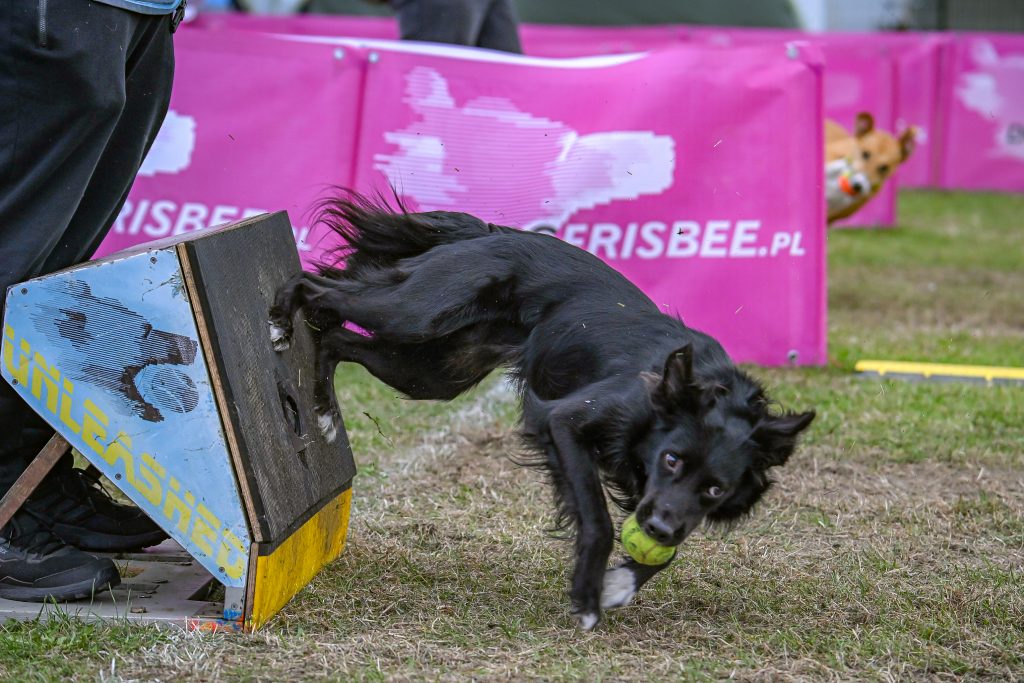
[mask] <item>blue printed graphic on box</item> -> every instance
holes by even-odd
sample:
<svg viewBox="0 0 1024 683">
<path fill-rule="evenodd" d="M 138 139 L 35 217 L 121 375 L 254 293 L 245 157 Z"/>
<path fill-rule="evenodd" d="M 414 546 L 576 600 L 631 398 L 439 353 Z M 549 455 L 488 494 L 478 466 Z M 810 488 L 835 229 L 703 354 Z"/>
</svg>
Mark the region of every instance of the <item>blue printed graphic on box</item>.
<svg viewBox="0 0 1024 683">
<path fill-rule="evenodd" d="M 64 271 L 15 286 L 8 293 L 4 323 L 2 375 L 33 408 L 226 586 L 245 586 L 251 540 L 193 314 L 185 293 L 178 259 L 173 247 Z"/>
</svg>

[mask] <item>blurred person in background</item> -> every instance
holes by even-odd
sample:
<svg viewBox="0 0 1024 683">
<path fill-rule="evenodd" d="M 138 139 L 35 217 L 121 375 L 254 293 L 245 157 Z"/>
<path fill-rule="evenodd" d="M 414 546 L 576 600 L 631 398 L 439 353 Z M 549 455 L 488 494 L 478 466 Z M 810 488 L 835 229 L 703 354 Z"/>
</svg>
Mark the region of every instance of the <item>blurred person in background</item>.
<svg viewBox="0 0 1024 683">
<path fill-rule="evenodd" d="M 402 39 L 473 46 L 514 53 L 522 53 L 518 30 L 518 20 L 512 0 L 389 0 L 396 14 Z"/>
</svg>

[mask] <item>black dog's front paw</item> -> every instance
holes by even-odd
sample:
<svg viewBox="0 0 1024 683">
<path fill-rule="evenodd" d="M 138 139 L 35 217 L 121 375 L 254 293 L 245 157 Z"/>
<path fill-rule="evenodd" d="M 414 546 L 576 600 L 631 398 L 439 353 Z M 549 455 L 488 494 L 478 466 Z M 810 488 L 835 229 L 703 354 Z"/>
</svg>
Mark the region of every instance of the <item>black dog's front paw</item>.
<svg viewBox="0 0 1024 683">
<path fill-rule="evenodd" d="M 583 590 L 573 590 L 572 595 L 572 608 L 571 613 L 576 620 L 579 628 L 584 631 L 593 630 L 598 624 L 601 618 L 600 595 L 600 587 Z"/>
<path fill-rule="evenodd" d="M 636 574 L 627 562 L 616 567 L 607 570 L 604 576 L 601 598 L 601 608 L 606 610 L 619 608 L 630 604 L 638 591 L 638 583 Z"/>
<path fill-rule="evenodd" d="M 594 629 L 600 621 L 600 610 L 590 611 L 585 611 L 575 610 L 571 613 L 577 622 L 577 626 L 584 631 L 590 631 Z"/>
<path fill-rule="evenodd" d="M 605 571 L 600 591 L 597 595 L 591 590 L 573 600 L 574 608 L 572 612 L 581 630 L 588 631 L 593 630 L 600 621 L 602 610 L 610 610 L 620 608 L 630 604 L 639 589 L 640 581 L 634 569 L 633 563 L 628 561 Z"/>
</svg>

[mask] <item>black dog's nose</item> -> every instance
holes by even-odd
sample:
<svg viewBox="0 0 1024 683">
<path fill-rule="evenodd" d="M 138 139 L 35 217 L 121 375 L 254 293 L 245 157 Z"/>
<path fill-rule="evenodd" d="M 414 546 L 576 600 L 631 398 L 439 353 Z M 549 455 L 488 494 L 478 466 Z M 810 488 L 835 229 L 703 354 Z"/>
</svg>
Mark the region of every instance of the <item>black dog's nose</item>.
<svg viewBox="0 0 1024 683">
<path fill-rule="evenodd" d="M 657 542 L 666 545 L 670 542 L 674 530 L 658 515 L 654 513 L 644 524 L 644 531 Z"/>
</svg>

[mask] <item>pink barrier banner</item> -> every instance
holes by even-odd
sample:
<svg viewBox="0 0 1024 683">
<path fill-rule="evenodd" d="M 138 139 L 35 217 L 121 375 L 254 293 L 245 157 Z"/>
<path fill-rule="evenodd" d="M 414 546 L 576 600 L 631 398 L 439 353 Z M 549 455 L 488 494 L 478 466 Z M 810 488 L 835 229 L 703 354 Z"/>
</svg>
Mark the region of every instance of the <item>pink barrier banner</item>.
<svg viewBox="0 0 1024 683">
<path fill-rule="evenodd" d="M 880 125 L 898 133 L 911 124 L 918 129 L 917 149 L 896 176 L 896 186 L 931 187 L 938 185 L 938 169 L 942 159 L 939 123 L 939 93 L 941 52 L 950 39 L 942 34 L 880 32 L 876 33 L 813 33 L 784 29 L 688 26 L 634 27 L 611 28 L 527 26 L 523 27 L 524 47 L 530 55 L 575 56 L 625 50 L 626 46 L 639 50 L 659 48 L 678 40 L 703 42 L 723 47 L 804 41 L 817 45 L 825 53 L 826 115 L 851 127 L 858 111 L 871 111 Z M 887 225 L 895 222 L 895 192 L 894 188 L 842 225 Z M 878 64 L 879 60 L 894 60 L 894 65 Z"/>
<path fill-rule="evenodd" d="M 890 132 L 894 131 L 896 123 L 896 64 L 888 53 L 876 45 L 851 45 L 825 42 L 821 46 L 825 55 L 825 116 L 853 132 L 857 113 L 868 110 L 873 115 L 876 127 Z M 896 223 L 897 187 L 902 177 L 898 169 L 884 184 L 880 192 L 855 214 L 834 224 L 838 227 L 871 226 L 890 226 Z"/>
<path fill-rule="evenodd" d="M 942 54 L 949 43 L 948 38 L 935 34 L 878 34 L 878 36 L 893 51 L 897 67 L 897 92 L 895 134 L 912 125 L 917 129 L 916 147 L 912 155 L 898 170 L 897 182 L 900 187 L 937 187 L 939 180 L 938 170 L 942 157 L 939 90 L 941 79 Z"/>
<path fill-rule="evenodd" d="M 308 234 L 306 212 L 328 184 L 350 184 L 358 113 L 363 67 L 359 53 L 321 45 L 287 42 L 267 36 L 181 28 L 176 36 L 176 76 L 169 113 L 121 213 L 99 251 L 100 256 L 145 242 L 221 224 L 266 211 L 288 210 L 300 249 L 308 261 L 319 236 Z"/>
<path fill-rule="evenodd" d="M 808 49 L 788 56 L 783 46 L 733 49 L 729 54 L 697 46 L 683 46 L 640 55 L 557 61 L 488 58 L 490 63 L 448 56 L 380 49 L 368 62 L 355 184 L 363 189 L 393 186 L 422 210 L 464 210 L 493 222 L 552 233 L 595 254 L 636 283 L 666 311 L 719 338 L 736 359 L 771 365 L 788 363 L 817 364 L 825 362 L 824 228 L 821 150 L 821 72 L 818 54 Z"/>
<path fill-rule="evenodd" d="M 900 186 L 923 187 L 936 185 L 940 150 L 937 124 L 940 52 L 950 39 L 939 34 L 909 33 L 835 33 L 813 34 L 795 30 L 686 26 L 635 27 L 610 28 L 523 26 L 524 49 L 531 55 L 573 56 L 659 48 L 680 40 L 704 42 L 722 47 L 803 41 L 817 45 L 825 53 L 825 115 L 851 126 L 858 111 L 870 110 L 880 124 L 897 133 L 911 124 L 918 129 L 918 150 L 900 169 L 897 182 Z M 864 224 L 891 224 L 895 217 L 894 192 L 890 190 L 887 197 L 877 198 L 855 219 Z M 877 64 L 879 60 L 895 64 Z"/>
<path fill-rule="evenodd" d="M 875 116 L 877 125 L 895 135 L 912 125 L 917 129 L 916 149 L 908 160 L 900 166 L 894 178 L 896 187 L 934 187 L 937 182 L 935 167 L 940 158 L 941 150 L 937 116 L 941 52 L 948 39 L 934 34 L 882 33 L 834 33 L 815 36 L 810 39 L 822 48 L 826 55 L 826 116 L 849 116 L 849 110 L 844 114 L 834 111 L 829 101 L 850 95 L 835 92 L 843 87 L 841 83 L 830 83 L 832 75 L 841 61 L 862 60 L 860 72 L 867 77 L 873 61 L 885 61 L 886 65 L 877 65 L 877 70 L 886 72 L 879 77 L 889 82 L 886 86 L 874 85 L 875 96 L 865 98 L 860 109 L 871 111 Z M 840 78 L 849 78 L 852 70 L 844 69 L 845 73 Z M 885 116 L 886 103 L 892 107 L 889 115 Z"/>
<path fill-rule="evenodd" d="M 966 34 L 958 36 L 949 51 L 947 72 L 943 82 L 943 110 L 947 116 L 944 133 L 944 158 L 941 171 L 941 186 L 950 189 L 1024 191 L 1024 37 L 1006 34 Z"/>
<path fill-rule="evenodd" d="M 934 34 L 880 33 L 853 34 L 847 33 L 811 34 L 795 30 L 672 25 L 629 27 L 595 27 L 524 24 L 519 28 L 525 54 L 548 57 L 572 57 L 647 51 L 672 46 L 684 41 L 704 42 L 723 47 L 775 43 L 803 40 L 819 45 L 826 53 L 826 115 L 851 127 L 857 111 L 870 110 L 880 125 L 898 131 L 911 124 L 919 129 L 918 150 L 899 171 L 895 183 L 909 187 L 936 186 L 941 152 L 931 132 L 937 127 L 939 51 L 948 39 Z M 391 39 L 399 37 L 397 25 L 392 18 L 305 15 L 284 17 L 255 16 L 240 14 L 202 14 L 196 25 L 208 28 L 228 28 L 287 34 Z M 895 184 L 855 216 L 839 225 L 891 225 L 895 220 Z M 896 75 L 888 65 L 876 64 L 879 59 L 895 61 Z"/>
<path fill-rule="evenodd" d="M 851 41 L 841 34 L 810 34 L 795 30 L 710 27 L 691 27 L 688 33 L 689 39 L 729 50 L 745 45 L 780 44 L 787 40 L 811 43 L 823 51 L 825 62 L 824 91 L 824 115 L 852 131 L 857 113 L 864 111 L 871 112 L 879 128 L 892 131 L 896 125 L 897 67 L 889 48 L 872 39 L 870 33 Z M 896 193 L 897 178 L 889 180 L 880 193 L 854 215 L 834 225 L 838 227 L 894 225 L 896 218 Z"/>
<path fill-rule="evenodd" d="M 465 210 L 494 222 L 553 233 L 598 255 L 635 282 L 668 312 L 717 337 L 738 362 L 820 364 L 826 362 L 824 224 L 820 165 L 821 58 L 811 49 L 789 57 L 781 46 L 737 49 L 729 54 L 697 46 L 582 60 L 556 60 L 502 55 L 484 51 L 393 42 L 273 36 L 189 27 L 177 35 L 178 71 L 168 119 L 101 253 L 271 210 L 288 209 L 303 259 L 308 267 L 333 241 L 309 230 L 309 209 L 332 183 L 387 192 L 390 184 L 415 208 Z M 680 93 L 701 93 L 692 106 L 680 106 Z"/>
<path fill-rule="evenodd" d="M 702 42 L 721 47 L 805 41 L 818 45 L 826 55 L 826 115 L 850 127 L 857 111 L 872 111 L 879 126 L 897 133 L 910 124 L 918 128 L 917 150 L 897 172 L 892 187 L 844 224 L 887 225 L 895 220 L 894 198 L 896 186 L 1018 190 L 1022 188 L 1012 161 L 1017 137 L 1013 123 L 1022 117 L 1013 113 L 1005 97 L 999 111 L 989 111 L 971 94 L 984 79 L 1003 83 L 1003 89 L 1013 89 L 1021 38 L 1007 34 L 968 34 L 958 39 L 946 34 L 880 32 L 811 34 L 795 30 L 691 26 L 609 27 L 583 27 L 524 24 L 519 28 L 526 54 L 549 57 L 569 57 L 646 51 L 668 47 L 685 41 Z M 346 36 L 389 39 L 399 35 L 393 18 L 312 16 L 271 17 L 236 14 L 203 14 L 195 24 L 208 28 L 227 28 L 296 35 Z M 1005 139 L 998 141 L 998 131 L 991 130 L 996 119 L 1004 119 Z M 878 60 L 894 62 L 894 66 L 878 64 Z"/>
</svg>

